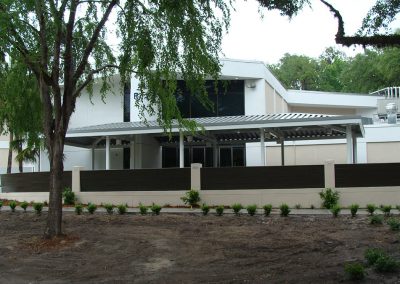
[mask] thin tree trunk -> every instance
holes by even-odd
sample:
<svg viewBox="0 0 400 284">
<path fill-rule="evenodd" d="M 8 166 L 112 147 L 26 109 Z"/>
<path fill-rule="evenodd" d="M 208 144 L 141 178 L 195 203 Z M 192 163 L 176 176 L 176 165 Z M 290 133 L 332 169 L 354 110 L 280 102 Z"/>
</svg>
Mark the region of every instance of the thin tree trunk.
<svg viewBox="0 0 400 284">
<path fill-rule="evenodd" d="M 22 159 L 18 159 L 19 168 L 19 172 L 22 173 L 23 173 L 23 161 Z M 20 154 L 22 150 L 22 144 L 21 140 L 19 140 L 20 142 L 18 144 L 18 154 Z"/>
<path fill-rule="evenodd" d="M 9 146 L 8 159 L 7 170 L 7 174 L 10 174 L 12 169 L 12 155 L 13 153 L 11 145 L 13 141 L 13 134 L 14 133 L 10 132 L 9 141 Z"/>
</svg>

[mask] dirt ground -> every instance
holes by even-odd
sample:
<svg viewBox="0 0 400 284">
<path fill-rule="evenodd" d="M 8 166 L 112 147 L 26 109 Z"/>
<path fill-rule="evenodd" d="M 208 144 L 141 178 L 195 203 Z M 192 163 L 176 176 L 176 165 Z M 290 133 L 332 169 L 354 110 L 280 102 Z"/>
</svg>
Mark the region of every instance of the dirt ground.
<svg viewBox="0 0 400 284">
<path fill-rule="evenodd" d="M 347 216 L 341 216 L 335 219 L 330 216 L 291 216 L 284 218 L 277 215 L 266 217 L 259 215 L 254 217 L 226 215 L 219 217 L 214 215 L 204 216 L 197 214 L 166 214 L 161 212 L 161 216 L 119 215 L 110 216 L 103 214 L 77 216 L 71 213 L 64 213 L 64 227 L 67 238 L 45 242 L 40 237 L 43 231 L 47 214 L 37 217 L 34 213 L 10 212 L 0 212 L 0 283 L 7 283 L 330 283 L 347 282 L 344 272 L 344 263 L 352 261 L 363 261 L 364 251 L 370 247 L 381 247 L 396 257 L 400 257 L 400 233 L 391 232 L 387 225 L 377 226 L 369 225 L 367 217 L 360 216 L 353 219 Z M 368 275 L 364 283 L 400 283 L 399 274 L 379 274 L 368 268 Z"/>
</svg>

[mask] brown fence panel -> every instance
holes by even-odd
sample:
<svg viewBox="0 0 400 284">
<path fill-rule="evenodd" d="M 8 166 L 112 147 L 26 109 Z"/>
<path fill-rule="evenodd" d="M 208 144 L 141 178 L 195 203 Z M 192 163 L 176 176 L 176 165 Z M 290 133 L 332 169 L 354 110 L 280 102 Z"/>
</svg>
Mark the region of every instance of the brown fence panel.
<svg viewBox="0 0 400 284">
<path fill-rule="evenodd" d="M 50 174 L 49 172 L 36 172 L 34 173 L 23 173 L 7 174 L 1 175 L 1 180 L 2 192 L 49 192 Z M 72 171 L 65 171 L 63 177 L 62 183 L 63 187 L 71 187 L 72 177 Z"/>
<path fill-rule="evenodd" d="M 335 165 L 335 183 L 337 188 L 344 187 L 364 187 L 387 186 L 400 186 L 400 163 L 378 163 L 374 164 L 339 164 Z"/>
<path fill-rule="evenodd" d="M 319 165 L 305 166 L 288 166 L 254 167 L 215 168 L 201 168 L 201 186 L 202 190 L 218 190 L 241 189 L 279 189 L 302 188 L 324 188 L 324 166 Z"/>
<path fill-rule="evenodd" d="M 113 170 L 83 171 L 80 173 L 81 183 L 81 191 L 86 192 L 122 191 L 162 191 L 185 190 L 190 190 L 190 168 L 178 169 L 174 168 L 172 169 L 148 169 L 126 170 Z"/>
</svg>

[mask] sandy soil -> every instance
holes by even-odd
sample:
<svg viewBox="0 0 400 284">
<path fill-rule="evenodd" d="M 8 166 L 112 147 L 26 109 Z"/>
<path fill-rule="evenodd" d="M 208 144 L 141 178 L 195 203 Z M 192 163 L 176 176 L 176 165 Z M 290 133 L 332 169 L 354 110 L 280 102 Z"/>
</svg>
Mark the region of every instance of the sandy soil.
<svg viewBox="0 0 400 284">
<path fill-rule="evenodd" d="M 102 214 L 76 216 L 71 213 L 64 214 L 64 227 L 68 237 L 48 242 L 39 238 L 44 228 L 46 213 L 38 217 L 33 213 L 12 212 L 0 212 L 0 283 L 7 283 L 330 283 L 347 282 L 344 272 L 344 263 L 351 261 L 362 261 L 365 249 L 369 247 L 381 247 L 396 257 L 400 257 L 399 233 L 391 232 L 387 225 L 379 226 L 369 225 L 367 217 L 351 218 L 345 215 L 335 219 L 330 216 L 292 216 L 284 218 L 278 216 L 266 217 L 259 215 L 254 217 L 226 215 L 219 217 L 214 215 L 204 216 L 193 214 L 162 214 L 159 216 L 119 215 L 109 216 Z M 399 274 L 378 274 L 369 268 L 366 283 L 400 283 Z"/>
</svg>

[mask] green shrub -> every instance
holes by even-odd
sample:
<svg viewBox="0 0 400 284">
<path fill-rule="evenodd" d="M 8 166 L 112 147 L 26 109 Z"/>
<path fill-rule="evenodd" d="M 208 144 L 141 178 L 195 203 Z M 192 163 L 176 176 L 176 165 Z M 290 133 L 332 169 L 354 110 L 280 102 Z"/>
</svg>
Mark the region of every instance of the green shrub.
<svg viewBox="0 0 400 284">
<path fill-rule="evenodd" d="M 24 200 L 21 204 L 20 202 L 20 206 L 24 211 L 25 213 L 27 208 L 29 204 L 29 203 L 25 201 Z"/>
<path fill-rule="evenodd" d="M 333 205 L 330 209 L 331 212 L 335 218 L 338 217 L 339 214 L 341 210 L 341 207 L 340 206 L 336 204 L 337 205 Z"/>
<path fill-rule="evenodd" d="M 250 216 L 254 216 L 257 210 L 257 205 L 253 204 L 255 205 L 248 205 L 246 209 L 247 209 L 247 211 Z"/>
<path fill-rule="evenodd" d="M 399 212 L 400 210 L 400 205 L 396 205 L 396 208 Z M 0 207 L 1 209 L 1 205 Z"/>
<path fill-rule="evenodd" d="M 45 200 L 43 203 L 44 207 L 47 207 L 48 206 L 48 202 Z"/>
<path fill-rule="evenodd" d="M 269 216 L 272 210 L 272 206 L 271 204 L 267 204 L 263 206 L 264 214 L 265 216 Z"/>
<path fill-rule="evenodd" d="M 200 195 L 199 191 L 192 189 L 185 193 L 185 196 L 181 197 L 181 199 L 185 204 L 189 204 L 191 206 L 197 206 L 201 199 L 200 200 Z"/>
<path fill-rule="evenodd" d="M 390 226 L 391 230 L 395 231 L 399 231 L 400 229 L 400 221 L 398 219 L 394 218 L 391 218 L 387 220 L 387 224 Z"/>
<path fill-rule="evenodd" d="M 87 209 L 90 214 L 94 214 L 94 213 L 97 209 L 97 205 L 93 204 L 94 203 L 90 203 L 87 205 Z"/>
<path fill-rule="evenodd" d="M 208 205 L 204 203 L 203 205 L 202 203 L 201 209 L 204 216 L 208 214 L 210 209 Z"/>
<path fill-rule="evenodd" d="M 311 203 L 310 209 L 315 209 L 315 206 L 312 204 Z"/>
<path fill-rule="evenodd" d="M 383 221 L 384 219 L 382 215 L 372 215 L 370 218 L 370 224 L 374 225 L 378 225 L 383 224 Z"/>
<path fill-rule="evenodd" d="M 119 204 L 121 205 L 117 205 L 117 210 L 118 214 L 123 215 L 128 212 L 127 211 L 128 206 L 125 204 Z"/>
<path fill-rule="evenodd" d="M 37 215 L 40 215 L 42 211 L 43 207 L 43 203 L 39 202 L 38 203 L 34 203 L 33 206 L 33 208 Z"/>
<path fill-rule="evenodd" d="M 357 204 L 352 204 L 350 207 L 351 216 L 354 217 L 357 215 L 357 212 L 359 208 L 359 205 Z"/>
<path fill-rule="evenodd" d="M 366 260 L 368 265 L 374 265 L 378 258 L 382 256 L 385 256 L 386 254 L 382 249 L 376 248 L 370 248 L 365 251 L 364 256 Z"/>
<path fill-rule="evenodd" d="M 319 193 L 320 197 L 322 200 L 323 201 L 322 206 L 327 209 L 331 209 L 334 205 L 338 204 L 339 198 L 339 192 L 337 191 L 332 190 L 331 188 L 327 188 L 324 192 L 324 190 Z"/>
<path fill-rule="evenodd" d="M 216 209 L 216 213 L 218 216 L 222 216 L 224 211 L 224 206 L 220 205 L 221 206 L 217 206 Z"/>
<path fill-rule="evenodd" d="M 75 204 L 75 212 L 77 215 L 81 215 L 83 210 L 83 206 L 80 204 Z"/>
<path fill-rule="evenodd" d="M 390 216 L 390 214 L 392 207 L 391 205 L 385 205 L 381 207 L 381 209 L 385 216 Z"/>
<path fill-rule="evenodd" d="M 153 204 L 150 208 L 153 214 L 158 215 L 159 215 L 162 208 L 161 206 L 153 203 Z"/>
<path fill-rule="evenodd" d="M 301 209 L 302 208 L 301 204 L 296 204 L 295 207 L 295 209 Z"/>
<path fill-rule="evenodd" d="M 0 200 L 0 211 L 3 205 L 3 201 Z"/>
<path fill-rule="evenodd" d="M 64 200 L 64 204 L 67 205 L 74 205 L 76 200 L 75 194 L 70 187 L 66 187 L 63 192 L 62 195 Z"/>
<path fill-rule="evenodd" d="M 384 254 L 385 255 L 381 255 L 375 262 L 375 270 L 378 272 L 394 272 L 398 270 L 399 266 L 399 262 L 397 261 L 392 257 Z"/>
<path fill-rule="evenodd" d="M 242 204 L 238 203 L 236 203 L 231 206 L 231 207 L 236 215 L 239 215 L 241 210 L 243 209 L 243 208 Z"/>
<path fill-rule="evenodd" d="M 16 201 L 10 201 L 9 203 L 9 207 L 10 207 L 12 212 L 15 212 L 15 209 L 17 205 Z"/>
<path fill-rule="evenodd" d="M 287 217 L 289 214 L 291 210 L 290 210 L 288 205 L 286 204 L 281 204 L 279 208 L 280 208 L 280 215 L 284 217 Z"/>
<path fill-rule="evenodd" d="M 373 215 L 375 211 L 377 208 L 375 204 L 367 204 L 366 209 L 367 207 L 367 212 L 371 215 Z"/>
<path fill-rule="evenodd" d="M 148 211 L 148 207 L 140 203 L 139 204 L 139 210 L 141 215 L 146 215 Z"/>
<path fill-rule="evenodd" d="M 104 207 L 106 210 L 106 211 L 109 215 L 113 214 L 114 210 L 114 205 L 110 204 L 105 204 Z"/>
<path fill-rule="evenodd" d="M 363 265 L 359 263 L 349 263 L 345 264 L 345 272 L 349 280 L 360 280 L 364 279 L 365 275 L 365 270 Z"/>
</svg>

